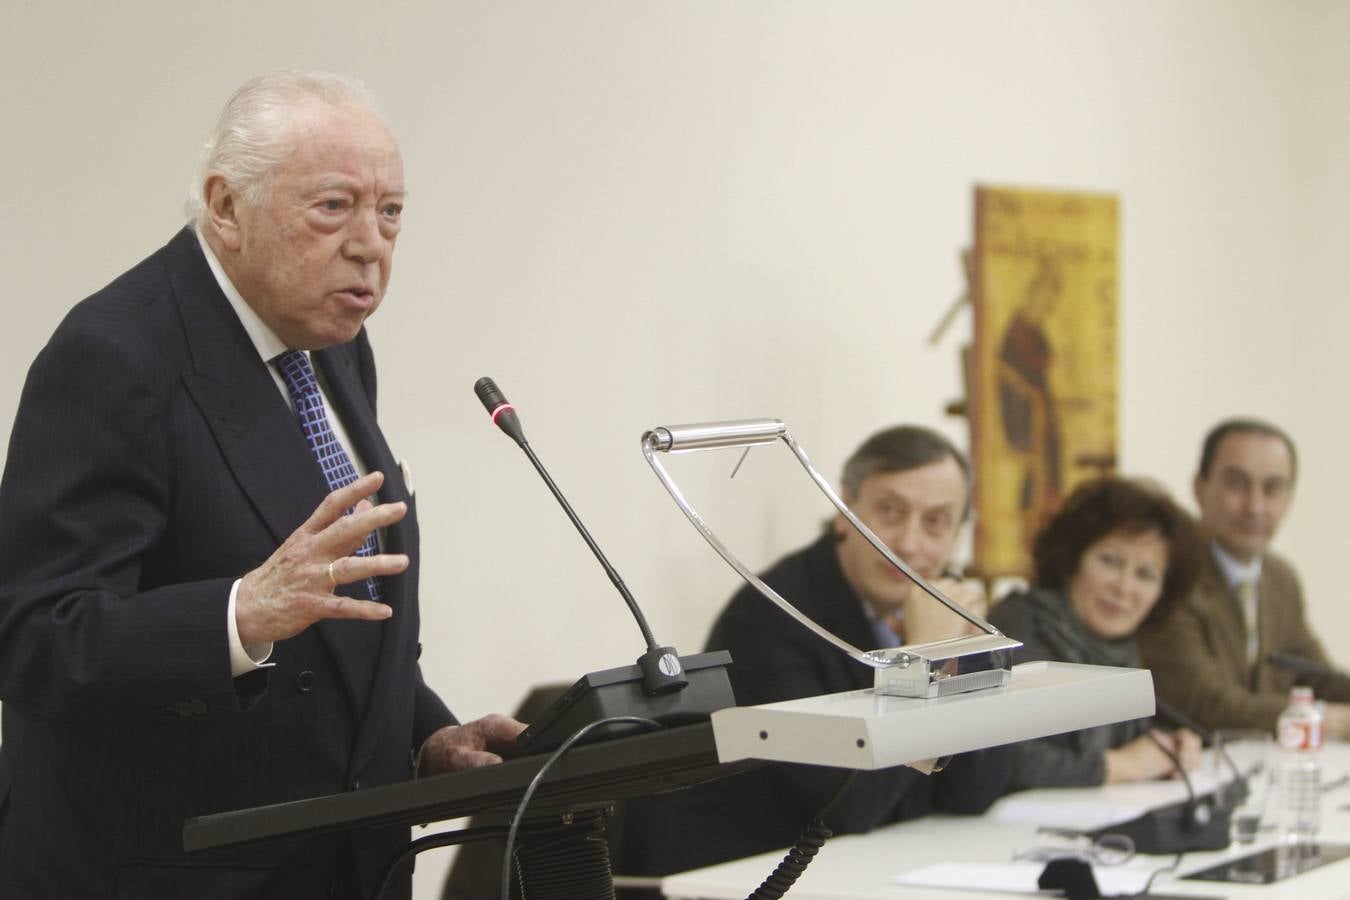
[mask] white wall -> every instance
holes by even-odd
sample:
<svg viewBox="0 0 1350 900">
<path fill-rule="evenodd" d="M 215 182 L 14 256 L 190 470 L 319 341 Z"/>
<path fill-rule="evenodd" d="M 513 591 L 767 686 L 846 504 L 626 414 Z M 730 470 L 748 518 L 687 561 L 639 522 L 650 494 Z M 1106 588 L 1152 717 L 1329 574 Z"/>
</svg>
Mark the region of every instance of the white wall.
<svg viewBox="0 0 1350 900">
<path fill-rule="evenodd" d="M 532 442 L 646 608 L 659 637 L 692 652 L 736 580 L 684 521 L 640 458 L 638 438 L 652 424 L 754 416 L 783 417 L 831 477 L 854 444 L 876 427 L 905 419 L 941 427 L 964 444 L 965 424 L 940 412 L 960 391 L 956 354 L 969 318 L 937 349 L 924 338 L 962 286 L 956 252 L 970 240 L 974 182 L 1108 190 L 1122 197 L 1122 458 L 1126 471 L 1153 474 L 1187 499 L 1200 436 L 1217 417 L 1247 412 L 1284 422 L 1301 442 L 1304 488 L 1279 545 L 1301 565 L 1314 618 L 1337 660 L 1350 665 L 1340 563 L 1346 493 L 1339 391 L 1350 371 L 1339 335 L 1349 323 L 1336 264 L 1350 235 L 1348 6 L 1331 1 L 1079 2 L 447 2 L 42 3 L 18 1 L 0 34 L 5 202 L 0 207 L 0 256 L 7 326 L 0 335 L 0 422 L 10 421 L 27 364 L 65 310 L 171 236 L 198 145 L 225 96 L 250 74 L 285 65 L 339 69 L 367 80 L 403 143 L 411 193 L 391 296 L 370 328 L 382 363 L 381 416 L 393 446 L 415 466 L 424 538 L 424 668 L 463 717 L 511 707 L 531 684 L 632 661 L 642 647 L 611 589 L 517 450 L 488 426 L 470 384 L 491 374 L 520 408 Z M 827 511 L 777 450 L 757 451 L 734 483 L 724 481 L 735 458 L 671 461 L 721 534 L 752 564 L 763 564 L 805 539 Z M 432 897 L 444 855 L 419 870 L 418 897 Z"/>
</svg>

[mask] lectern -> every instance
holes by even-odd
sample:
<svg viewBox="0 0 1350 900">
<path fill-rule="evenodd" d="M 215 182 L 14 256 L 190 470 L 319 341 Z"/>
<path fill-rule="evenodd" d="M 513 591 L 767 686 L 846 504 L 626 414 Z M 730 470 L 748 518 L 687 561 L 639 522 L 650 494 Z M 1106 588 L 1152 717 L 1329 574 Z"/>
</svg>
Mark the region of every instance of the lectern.
<svg viewBox="0 0 1350 900">
<path fill-rule="evenodd" d="M 751 759 L 724 766 L 718 760 L 711 723 L 702 723 L 576 747 L 563 756 L 536 792 L 530 819 L 546 832 L 544 841 L 572 846 L 568 857 L 533 873 L 536 878 L 558 877 L 594 867 L 596 850 L 604 851 L 605 871 L 588 879 L 594 883 L 556 895 L 535 891 L 530 896 L 565 896 L 580 900 L 613 896 L 603 837 L 603 811 L 614 801 L 705 781 L 757 765 Z M 493 766 L 434 776 L 398 784 L 188 819 L 183 828 L 184 847 L 188 852 L 232 845 L 375 826 L 426 824 L 475 814 L 511 812 L 547 757 L 535 754 Z M 521 845 L 530 845 L 530 834 L 524 834 Z M 440 844 L 459 843 L 459 839 L 445 839 Z M 471 841 L 477 835 L 455 835 Z"/>
<path fill-rule="evenodd" d="M 596 872 L 597 860 L 608 860 L 603 843 L 603 812 L 612 802 L 709 781 L 774 760 L 870 770 L 1149 715 L 1154 711 L 1152 679 L 1146 670 L 1038 662 L 1016 666 L 1007 687 L 930 699 L 887 697 L 865 690 L 756 707 L 733 707 L 713 713 L 712 721 L 576 747 L 564 755 L 538 789 L 530 820 L 538 825 L 536 845 L 563 846 L 567 852 L 522 867 L 523 876 L 547 881 L 580 878 L 558 893 L 532 888 L 529 896 L 578 900 L 613 896 L 608 866 Z M 510 812 L 547 757 L 537 754 L 491 766 L 358 791 L 195 818 L 184 823 L 183 839 L 187 851 L 378 825 L 419 825 L 476 814 Z"/>
</svg>

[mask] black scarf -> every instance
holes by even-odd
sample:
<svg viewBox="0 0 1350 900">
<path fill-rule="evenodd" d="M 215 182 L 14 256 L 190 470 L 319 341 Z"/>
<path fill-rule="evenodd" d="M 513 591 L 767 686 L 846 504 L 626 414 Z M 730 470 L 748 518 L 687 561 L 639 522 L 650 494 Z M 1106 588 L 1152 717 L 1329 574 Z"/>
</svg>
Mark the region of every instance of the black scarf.
<svg viewBox="0 0 1350 900">
<path fill-rule="evenodd" d="M 1113 640 L 1104 639 L 1091 633 L 1078 617 L 1063 594 L 1042 588 L 1034 588 L 1024 593 L 1023 598 L 1031 613 L 1032 626 L 1051 652 L 1052 658 L 1066 662 L 1134 668 L 1139 668 L 1141 664 L 1136 641 L 1134 636 Z"/>
</svg>

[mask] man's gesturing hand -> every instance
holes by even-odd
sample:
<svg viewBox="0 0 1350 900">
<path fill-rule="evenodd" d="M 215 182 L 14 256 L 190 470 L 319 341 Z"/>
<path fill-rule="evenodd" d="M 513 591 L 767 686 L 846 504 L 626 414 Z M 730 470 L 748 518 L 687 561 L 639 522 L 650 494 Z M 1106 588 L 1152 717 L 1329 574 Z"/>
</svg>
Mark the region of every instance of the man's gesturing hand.
<svg viewBox="0 0 1350 900">
<path fill-rule="evenodd" d="M 336 596 L 333 592 L 336 585 L 357 582 L 372 576 L 390 576 L 404 571 L 410 563 L 405 554 L 381 554 L 365 557 L 353 555 L 369 532 L 399 522 L 406 513 L 406 503 L 373 505 L 365 498 L 376 493 L 384 480 L 381 472 L 373 472 L 329 494 L 316 510 L 262 565 L 243 576 L 236 597 L 236 622 L 241 643 L 248 645 L 288 639 L 321 619 L 385 620 L 393 613 L 390 607 L 381 603 Z"/>
</svg>

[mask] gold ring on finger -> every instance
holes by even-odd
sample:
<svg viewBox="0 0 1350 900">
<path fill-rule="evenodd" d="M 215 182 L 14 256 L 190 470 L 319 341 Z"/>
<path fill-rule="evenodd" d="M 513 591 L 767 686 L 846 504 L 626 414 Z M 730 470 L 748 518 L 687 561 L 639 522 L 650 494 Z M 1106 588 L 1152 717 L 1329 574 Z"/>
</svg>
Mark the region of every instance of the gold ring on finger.
<svg viewBox="0 0 1350 900">
<path fill-rule="evenodd" d="M 335 572 L 335 567 L 337 560 L 335 559 L 328 564 L 327 571 L 328 576 L 334 588 L 338 586 L 339 580 Z"/>
</svg>

